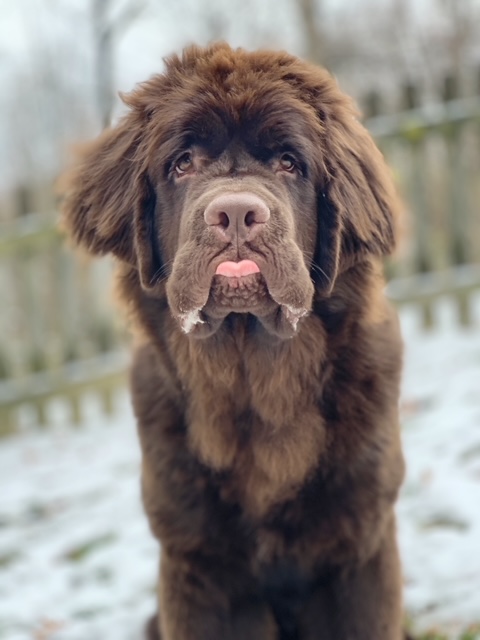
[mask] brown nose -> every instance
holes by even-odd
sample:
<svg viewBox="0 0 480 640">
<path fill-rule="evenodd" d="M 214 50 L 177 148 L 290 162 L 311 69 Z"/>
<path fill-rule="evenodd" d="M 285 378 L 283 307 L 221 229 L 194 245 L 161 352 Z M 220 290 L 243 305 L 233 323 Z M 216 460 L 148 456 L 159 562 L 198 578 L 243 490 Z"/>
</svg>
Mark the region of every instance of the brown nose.
<svg viewBox="0 0 480 640">
<path fill-rule="evenodd" d="M 270 211 L 266 203 L 257 195 L 247 192 L 224 194 L 213 199 L 205 209 L 204 218 L 207 225 L 215 227 L 222 237 L 232 241 L 236 239 L 242 241 L 250 239 L 260 230 L 260 225 L 267 222 L 270 217 Z"/>
</svg>

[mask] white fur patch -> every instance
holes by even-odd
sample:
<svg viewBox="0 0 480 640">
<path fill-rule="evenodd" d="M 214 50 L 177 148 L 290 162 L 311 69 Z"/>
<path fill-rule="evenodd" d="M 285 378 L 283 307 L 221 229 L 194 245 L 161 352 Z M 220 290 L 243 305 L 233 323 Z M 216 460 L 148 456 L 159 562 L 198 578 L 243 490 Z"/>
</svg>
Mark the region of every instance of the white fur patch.
<svg viewBox="0 0 480 640">
<path fill-rule="evenodd" d="M 286 313 L 286 318 L 291 324 L 293 328 L 296 332 L 299 319 L 307 315 L 309 311 L 305 309 L 292 307 L 288 305 L 285 305 Z"/>
<path fill-rule="evenodd" d="M 203 324 L 204 322 L 200 317 L 200 313 L 201 309 L 199 308 L 186 313 L 180 316 L 180 320 L 183 332 L 187 334 L 191 332 L 195 325 L 199 324 Z"/>
</svg>

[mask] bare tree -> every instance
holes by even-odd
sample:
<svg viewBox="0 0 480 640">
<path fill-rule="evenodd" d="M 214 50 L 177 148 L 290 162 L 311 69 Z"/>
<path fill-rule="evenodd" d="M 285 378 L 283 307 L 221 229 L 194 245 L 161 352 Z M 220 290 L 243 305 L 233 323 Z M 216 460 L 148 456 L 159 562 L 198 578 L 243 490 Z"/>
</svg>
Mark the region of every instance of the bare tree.
<svg viewBox="0 0 480 640">
<path fill-rule="evenodd" d="M 443 43 L 449 59 L 449 65 L 453 73 L 460 75 L 462 69 L 473 52 L 474 47 L 480 42 L 480 30 L 479 26 L 480 16 L 480 7 L 478 1 L 474 0 L 437 0 L 440 10 L 443 14 L 445 21 L 448 26 L 443 38 Z"/>
<path fill-rule="evenodd" d="M 112 0 L 92 0 L 92 19 L 94 42 L 94 65 L 96 102 L 101 125 L 106 128 L 110 123 L 115 101 L 114 56 L 116 41 L 135 21 L 146 8 L 146 3 L 141 0 L 132 0 L 116 15 L 112 15 Z"/>
<path fill-rule="evenodd" d="M 326 36 L 321 27 L 321 14 L 322 4 L 321 0 L 298 0 L 297 7 L 300 19 L 300 26 L 303 33 L 304 41 L 304 48 L 303 55 L 313 62 L 328 66 L 328 60 Z"/>
<path fill-rule="evenodd" d="M 46 192 L 54 177 L 65 162 L 65 158 L 73 141 L 91 136 L 109 123 L 115 101 L 116 87 L 114 60 L 119 39 L 135 21 L 145 7 L 148 0 L 125 0 L 121 2 L 110 0 L 90 0 L 87 7 L 68 3 L 63 0 L 43 0 L 33 5 L 31 11 L 19 13 L 19 26 L 23 28 L 28 48 L 23 55 L 13 59 L 8 74 L 4 74 L 8 88 L 3 92 L 1 102 L 2 120 L 9 125 L 2 127 L 0 144 L 3 150 L 0 166 L 3 188 L 11 188 L 15 185 L 26 185 L 30 189 L 39 184 Z M 40 204 L 32 201 L 28 208 L 41 208 Z M 93 41 L 93 46 L 86 47 L 84 43 Z"/>
</svg>

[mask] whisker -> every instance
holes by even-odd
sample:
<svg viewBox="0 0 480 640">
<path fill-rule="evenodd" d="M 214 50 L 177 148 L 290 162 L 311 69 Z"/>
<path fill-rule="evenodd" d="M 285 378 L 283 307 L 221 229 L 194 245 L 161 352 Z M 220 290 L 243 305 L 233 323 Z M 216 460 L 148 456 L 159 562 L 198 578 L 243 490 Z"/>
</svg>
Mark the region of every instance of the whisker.
<svg viewBox="0 0 480 640">
<path fill-rule="evenodd" d="M 173 264 L 173 260 L 170 260 L 169 262 L 162 264 L 158 270 L 154 273 L 151 280 L 160 282 L 164 280 L 168 275 L 167 271 L 172 264 Z"/>
<path fill-rule="evenodd" d="M 321 275 L 329 282 L 331 281 L 331 279 L 326 273 L 319 265 L 314 262 L 312 262 L 312 267 L 314 271 Z"/>
</svg>

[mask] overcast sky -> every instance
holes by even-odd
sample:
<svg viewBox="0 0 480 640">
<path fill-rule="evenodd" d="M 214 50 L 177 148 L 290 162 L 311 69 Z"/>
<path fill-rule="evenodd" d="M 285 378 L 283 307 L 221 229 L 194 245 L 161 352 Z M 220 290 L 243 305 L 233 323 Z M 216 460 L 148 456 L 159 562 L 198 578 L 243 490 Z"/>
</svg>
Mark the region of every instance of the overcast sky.
<svg viewBox="0 0 480 640">
<path fill-rule="evenodd" d="M 201 4 L 195 0 L 183 0 L 179 2 L 167 2 L 163 0 L 149 0 L 150 6 L 136 22 L 125 32 L 118 45 L 118 82 L 122 90 L 130 88 L 133 83 L 159 69 L 160 58 L 192 41 L 203 43 L 208 38 L 199 12 Z M 7 74 L 28 58 L 32 40 L 49 42 L 64 37 L 86 37 L 89 0 L 0 0 L 0 73 Z M 295 25 L 296 17 L 290 0 L 250 0 L 251 11 L 250 19 L 252 28 L 246 33 L 242 26 L 245 22 L 233 20 L 222 29 L 231 44 L 239 46 L 248 41 L 254 26 L 261 31 L 266 45 L 280 45 L 272 41 L 281 39 L 281 47 L 300 54 L 301 45 Z M 323 0 L 323 13 L 327 21 L 356 4 L 350 0 Z M 435 0 L 404 0 L 420 18 L 431 14 Z M 210 0 L 210 6 L 232 6 L 232 15 L 246 4 L 240 0 Z M 128 0 L 113 2 L 114 12 L 120 12 Z M 376 0 L 379 11 L 383 5 L 391 4 L 390 0 Z"/>
<path fill-rule="evenodd" d="M 134 23 L 119 38 L 115 51 L 115 85 L 117 90 L 128 91 L 137 83 L 162 70 L 162 57 L 180 49 L 189 42 L 204 44 L 210 39 L 220 35 L 235 46 L 282 48 L 301 55 L 302 51 L 301 31 L 298 27 L 294 0 L 155 0 L 144 0 L 148 7 Z M 63 70 L 71 68 L 77 74 L 70 79 L 83 89 L 83 83 L 92 82 L 92 23 L 90 17 L 91 0 L 0 0 L 0 80 L 2 88 L 0 95 L 0 187 L 11 180 L 15 170 L 8 156 L 11 149 L 6 142 L 12 129 L 12 103 L 21 87 L 21 108 L 38 108 L 29 86 L 32 77 L 41 66 L 38 56 L 44 55 L 52 67 L 58 63 Z M 416 14 L 419 21 L 432 20 L 439 15 L 432 8 L 441 0 L 321 0 L 323 26 L 350 19 L 356 24 L 380 16 L 382 9 L 395 3 L 410 7 L 410 12 Z M 112 0 L 112 13 L 117 16 L 127 4 L 136 0 Z M 207 26 L 203 8 L 206 4 L 212 12 Z M 35 144 L 37 135 L 27 133 L 27 140 Z M 45 137 L 48 141 L 48 131 L 43 131 Z"/>
</svg>

